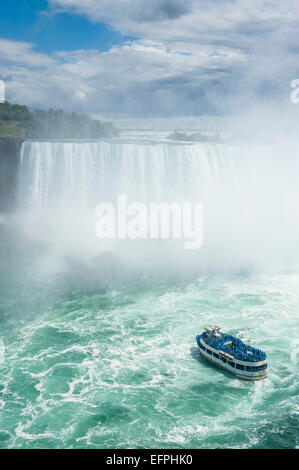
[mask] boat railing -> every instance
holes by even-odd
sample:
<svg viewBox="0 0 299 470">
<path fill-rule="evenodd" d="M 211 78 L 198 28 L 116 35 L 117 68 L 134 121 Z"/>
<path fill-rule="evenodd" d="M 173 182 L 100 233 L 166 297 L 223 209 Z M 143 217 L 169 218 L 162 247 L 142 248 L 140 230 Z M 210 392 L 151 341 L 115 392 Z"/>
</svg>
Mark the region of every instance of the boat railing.
<svg viewBox="0 0 299 470">
<path fill-rule="evenodd" d="M 256 367 L 263 366 L 268 363 L 267 362 L 265 359 L 261 361 L 250 361 L 246 360 L 246 361 L 238 359 L 233 356 L 233 359 L 232 359 L 235 364 L 238 364 L 243 366 L 247 366 Z M 209 353 L 213 353 L 214 352 L 217 354 L 219 354 L 219 349 L 212 347 L 208 342 L 207 344 L 201 336 L 198 341 L 206 348 Z"/>
</svg>

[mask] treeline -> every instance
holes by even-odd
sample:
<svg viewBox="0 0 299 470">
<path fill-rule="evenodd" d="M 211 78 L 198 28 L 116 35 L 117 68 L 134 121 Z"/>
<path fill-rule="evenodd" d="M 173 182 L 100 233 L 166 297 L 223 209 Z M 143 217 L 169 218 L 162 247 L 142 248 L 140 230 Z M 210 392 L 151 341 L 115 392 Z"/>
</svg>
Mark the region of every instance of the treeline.
<svg viewBox="0 0 299 470">
<path fill-rule="evenodd" d="M 12 105 L 8 102 L 3 102 L 5 103 L 0 103 L 0 120 L 3 121 L 29 121 L 31 118 L 31 113 L 27 107 L 28 106 L 15 104 Z"/>
<path fill-rule="evenodd" d="M 8 125 L 13 122 L 18 123 L 18 127 L 23 130 L 26 138 L 45 138 L 54 139 L 77 138 L 85 138 L 89 139 L 105 137 L 116 137 L 118 133 L 117 129 L 110 123 L 94 119 L 87 115 L 83 115 L 75 113 L 68 113 L 62 110 L 57 110 L 49 109 L 48 111 L 40 110 L 30 111 L 26 106 L 5 102 L 0 105 L 0 121 L 4 122 Z"/>
</svg>

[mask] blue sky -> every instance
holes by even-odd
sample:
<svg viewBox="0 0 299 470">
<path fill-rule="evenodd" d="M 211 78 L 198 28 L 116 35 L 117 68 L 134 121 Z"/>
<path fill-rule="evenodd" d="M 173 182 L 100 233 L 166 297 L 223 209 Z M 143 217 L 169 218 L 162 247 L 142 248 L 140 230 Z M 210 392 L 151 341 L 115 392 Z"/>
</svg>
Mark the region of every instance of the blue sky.
<svg viewBox="0 0 299 470">
<path fill-rule="evenodd" d="M 257 104 L 266 106 L 270 103 L 289 103 L 290 82 L 299 75 L 299 50 L 297 42 L 299 23 L 299 5 L 297 0 L 191 0 L 38 0 L 37 0 L 10 0 L 1 5 L 0 28 L 0 79 L 5 82 L 7 100 L 26 104 L 32 108 L 62 107 L 70 111 L 87 112 L 97 115 L 105 114 L 129 116 L 194 116 L 208 114 L 238 113 Z"/>
<path fill-rule="evenodd" d="M 35 44 L 35 49 L 41 52 L 50 53 L 56 50 L 95 49 L 102 51 L 106 51 L 110 49 L 113 44 L 117 44 L 134 37 L 124 36 L 119 32 L 114 30 L 108 25 L 101 23 L 94 23 L 88 20 L 86 16 L 80 15 L 74 15 L 66 13 L 52 14 L 48 4 L 47 0 L 10 0 L 1 8 L 0 25 L 0 33 L 2 38 L 8 38 L 20 41 L 27 41 Z"/>
</svg>

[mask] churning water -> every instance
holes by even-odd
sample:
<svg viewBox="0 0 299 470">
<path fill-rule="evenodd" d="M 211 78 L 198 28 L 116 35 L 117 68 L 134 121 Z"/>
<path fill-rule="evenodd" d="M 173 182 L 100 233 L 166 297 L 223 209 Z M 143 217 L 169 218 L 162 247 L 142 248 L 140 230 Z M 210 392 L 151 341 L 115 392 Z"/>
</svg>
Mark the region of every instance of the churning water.
<svg viewBox="0 0 299 470">
<path fill-rule="evenodd" d="M 171 144 L 162 140 L 153 142 L 28 142 L 23 145 L 20 158 L 19 208 L 2 227 L 0 370 L 0 447 L 7 448 L 291 448 L 298 444 L 298 340 L 299 279 L 298 264 L 298 219 L 294 206 L 298 201 L 296 165 L 293 160 L 282 163 L 279 152 L 219 144 Z M 175 241 L 139 242 L 120 241 L 108 244 L 96 239 L 94 232 L 94 208 L 101 201 L 112 201 L 121 192 L 133 201 L 156 202 L 203 201 L 205 242 L 201 250 L 188 253 Z M 270 371 L 267 379 L 254 383 L 241 381 L 205 363 L 198 356 L 195 337 L 208 323 L 218 323 L 224 331 L 246 338 L 267 353 Z"/>
</svg>

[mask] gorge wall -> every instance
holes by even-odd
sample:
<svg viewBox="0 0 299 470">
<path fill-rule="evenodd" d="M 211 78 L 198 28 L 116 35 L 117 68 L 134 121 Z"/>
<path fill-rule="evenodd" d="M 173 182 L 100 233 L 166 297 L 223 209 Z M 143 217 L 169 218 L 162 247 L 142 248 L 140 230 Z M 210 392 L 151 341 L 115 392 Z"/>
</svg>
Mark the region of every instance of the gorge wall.
<svg viewBox="0 0 299 470">
<path fill-rule="evenodd" d="M 14 137 L 6 136 L 4 137 L 0 137 L 0 212 L 7 212 L 11 211 L 14 205 L 17 191 L 17 181 L 19 162 L 20 149 L 23 142 L 24 142 L 24 138 L 20 137 Z"/>
</svg>

